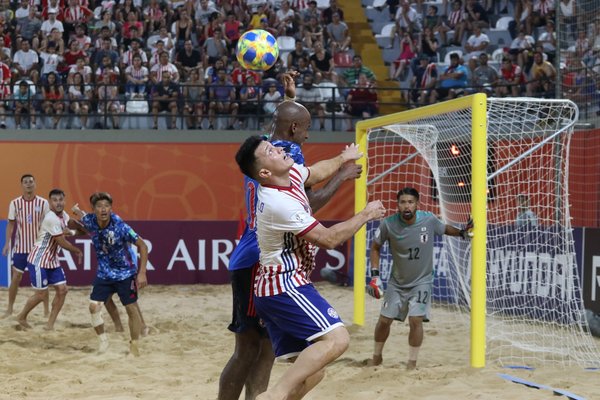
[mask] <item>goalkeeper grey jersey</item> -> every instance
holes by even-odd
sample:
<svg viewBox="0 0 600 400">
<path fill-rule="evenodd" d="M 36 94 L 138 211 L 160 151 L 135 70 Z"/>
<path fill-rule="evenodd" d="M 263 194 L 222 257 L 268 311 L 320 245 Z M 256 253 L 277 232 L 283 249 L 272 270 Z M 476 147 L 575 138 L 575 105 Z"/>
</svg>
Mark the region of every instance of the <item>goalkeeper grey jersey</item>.
<svg viewBox="0 0 600 400">
<path fill-rule="evenodd" d="M 374 241 L 381 246 L 387 241 L 393 258 L 392 275 L 396 285 L 402 288 L 409 288 L 419 285 L 433 282 L 433 256 L 434 234 L 443 235 L 445 231 L 445 224 L 430 212 L 417 211 L 415 224 L 410 225 L 406 224 L 398 213 L 384 219 L 376 231 Z"/>
</svg>

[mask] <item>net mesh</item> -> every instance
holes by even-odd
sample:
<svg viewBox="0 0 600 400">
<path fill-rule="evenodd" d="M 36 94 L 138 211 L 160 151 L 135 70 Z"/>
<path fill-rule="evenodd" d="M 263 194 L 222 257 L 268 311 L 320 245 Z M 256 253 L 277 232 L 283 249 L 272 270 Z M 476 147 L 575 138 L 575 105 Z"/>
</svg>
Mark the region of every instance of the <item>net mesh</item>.
<svg viewBox="0 0 600 400">
<path fill-rule="evenodd" d="M 577 118 L 577 108 L 571 101 L 522 99 L 488 99 L 488 153 L 487 176 L 488 181 L 487 228 L 487 359 L 505 365 L 538 365 L 549 362 L 587 366 L 596 365 L 600 359 L 599 354 L 586 328 L 568 204 L 568 155 L 573 126 Z M 404 186 L 415 187 L 421 195 L 419 208 L 441 216 L 444 223 L 462 227 L 470 217 L 471 169 L 471 109 L 428 116 L 405 123 L 373 129 L 368 132 L 368 163 L 367 190 L 370 200 L 380 199 L 391 213 L 397 209 L 396 192 Z M 437 239 L 434 256 L 435 270 L 434 298 L 436 306 L 452 307 L 461 323 L 468 323 L 470 304 L 470 278 L 471 268 L 470 243 L 460 238 L 445 236 Z M 384 281 L 389 278 L 392 260 L 387 246 L 381 248 L 380 270 Z M 367 229 L 368 249 L 378 223 L 370 223 Z M 377 315 L 375 303 L 366 304 L 370 315 Z"/>
</svg>

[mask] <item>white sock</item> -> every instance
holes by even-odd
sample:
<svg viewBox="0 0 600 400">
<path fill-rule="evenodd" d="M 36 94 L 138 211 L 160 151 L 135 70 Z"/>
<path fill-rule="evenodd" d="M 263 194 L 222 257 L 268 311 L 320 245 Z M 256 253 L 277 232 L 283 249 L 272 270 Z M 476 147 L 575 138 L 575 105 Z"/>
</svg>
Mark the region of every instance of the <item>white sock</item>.
<svg viewBox="0 0 600 400">
<path fill-rule="evenodd" d="M 420 346 L 416 347 L 410 346 L 409 344 L 409 361 L 416 361 L 417 359 L 420 348 Z"/>
</svg>

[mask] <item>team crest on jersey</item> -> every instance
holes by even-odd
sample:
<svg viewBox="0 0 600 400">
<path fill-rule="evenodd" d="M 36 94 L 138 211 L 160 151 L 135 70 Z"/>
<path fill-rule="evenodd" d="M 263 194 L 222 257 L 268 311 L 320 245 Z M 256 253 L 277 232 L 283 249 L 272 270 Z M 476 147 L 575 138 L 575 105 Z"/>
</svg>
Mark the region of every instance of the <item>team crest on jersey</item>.
<svg viewBox="0 0 600 400">
<path fill-rule="evenodd" d="M 420 242 L 423 243 L 427 243 L 428 241 L 428 234 L 426 233 L 421 233 L 420 236 Z"/>
<path fill-rule="evenodd" d="M 330 317 L 337 319 L 339 318 L 339 316 L 336 310 L 331 307 L 329 308 L 328 308 L 327 312 Z"/>
<path fill-rule="evenodd" d="M 36 206 L 35 209 L 36 212 L 40 212 L 41 210 L 41 206 Z"/>
<path fill-rule="evenodd" d="M 115 244 L 115 235 L 114 231 L 109 231 L 107 240 L 109 245 L 111 246 Z"/>
<path fill-rule="evenodd" d="M 33 215 L 29 214 L 27 214 L 26 218 L 26 222 L 29 224 L 31 224 L 33 221 Z"/>
</svg>

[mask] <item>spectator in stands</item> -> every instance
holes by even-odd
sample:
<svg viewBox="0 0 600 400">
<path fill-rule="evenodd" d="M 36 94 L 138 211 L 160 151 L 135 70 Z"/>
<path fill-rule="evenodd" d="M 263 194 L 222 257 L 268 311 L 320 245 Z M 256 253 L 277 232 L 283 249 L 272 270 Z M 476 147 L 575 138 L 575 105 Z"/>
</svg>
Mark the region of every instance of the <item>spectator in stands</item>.
<svg viewBox="0 0 600 400">
<path fill-rule="evenodd" d="M 522 69 L 528 66 L 530 57 L 533 53 L 533 49 L 535 44 L 535 41 L 532 36 L 526 34 L 525 29 L 521 28 L 518 35 L 512 42 L 510 46 L 509 54 L 513 57 L 513 61 L 515 61 Z"/>
<path fill-rule="evenodd" d="M 439 84 L 437 88 L 431 92 L 430 103 L 434 103 L 440 100 L 453 99 L 462 93 L 467 85 L 468 72 L 465 66 L 459 64 L 459 55 L 453 51 L 450 56 L 450 64 L 438 78 Z"/>
<path fill-rule="evenodd" d="M 405 31 L 400 42 L 400 53 L 397 59 L 390 65 L 389 76 L 390 81 L 398 79 L 403 80 L 406 78 L 406 73 L 412 60 L 417 56 L 417 49 L 415 41 L 410 35 L 408 31 Z"/>
<path fill-rule="evenodd" d="M 476 24 L 473 28 L 473 33 L 467 40 L 467 42 L 464 47 L 467 52 L 468 52 L 466 56 L 469 59 L 473 57 L 478 57 L 482 53 L 486 53 L 490 41 L 488 36 L 482 32 L 480 25 Z"/>
<path fill-rule="evenodd" d="M 371 69 L 363 65 L 361 56 L 356 53 L 353 57 L 353 66 L 345 69 L 339 79 L 341 86 L 347 87 L 356 85 L 360 74 L 364 74 L 366 76 L 370 83 L 374 85 L 376 80 L 376 76 Z"/>
<path fill-rule="evenodd" d="M 544 53 L 548 55 L 548 60 L 552 63 L 555 57 L 556 53 L 557 40 L 556 33 L 554 29 L 554 21 L 548 21 L 546 25 L 546 30 L 540 34 L 536 43 L 538 45 L 542 45 Z"/>
<path fill-rule="evenodd" d="M 36 16 L 36 9 L 33 5 L 28 8 L 28 15 L 24 18 L 17 19 L 16 33 L 17 35 L 16 45 L 19 47 L 21 39 L 25 39 L 31 42 L 33 50 L 38 50 L 40 42 L 38 36 L 42 23 Z"/>
<path fill-rule="evenodd" d="M 176 55 L 176 59 L 175 64 L 178 68 L 182 75 L 182 79 L 188 80 L 192 71 L 197 70 L 200 75 L 204 75 L 202 57 L 200 51 L 193 48 L 193 44 L 191 39 L 187 39 L 185 43 L 183 49 L 179 51 Z"/>
<path fill-rule="evenodd" d="M 263 109 L 266 115 L 272 115 L 277 107 L 278 104 L 282 98 L 281 94 L 277 89 L 277 85 L 274 81 L 269 85 L 267 93 L 264 94 L 263 99 Z"/>
<path fill-rule="evenodd" d="M 193 25 L 193 21 L 190 17 L 187 10 L 181 6 L 179 9 L 179 18 L 172 24 L 171 28 L 171 32 L 175 40 L 175 51 L 177 52 L 183 49 L 186 40 L 191 40 L 191 37 Z"/>
<path fill-rule="evenodd" d="M 112 129 L 120 129 L 119 114 L 121 110 L 121 105 L 119 99 L 118 86 L 111 82 L 114 80 L 110 73 L 106 73 L 102 75 L 102 79 L 97 86 L 98 112 L 102 115 L 109 116 L 112 121 Z"/>
<path fill-rule="evenodd" d="M 330 0 L 329 7 L 325 8 L 322 12 L 321 17 L 321 23 L 325 26 L 326 26 L 333 21 L 333 14 L 337 12 L 339 16 L 342 21 L 344 20 L 344 14 L 341 8 L 339 8 L 337 4 L 337 0 Z"/>
<path fill-rule="evenodd" d="M 304 9 L 300 11 L 300 15 L 303 25 L 307 25 L 311 18 L 316 18 L 318 22 L 320 18 L 320 12 L 317 7 L 317 2 L 314 0 L 310 0 L 307 4 L 307 8 Z"/>
<path fill-rule="evenodd" d="M 77 59 L 82 58 L 84 59 L 84 63 L 87 64 L 88 62 L 88 57 L 86 53 L 79 48 L 79 44 L 75 41 L 69 42 L 69 47 L 67 51 L 63 54 L 65 63 L 69 66 L 75 64 Z"/>
<path fill-rule="evenodd" d="M 565 27 L 567 32 L 561 32 L 561 40 L 576 40 L 577 21 L 577 17 L 578 13 L 577 7 L 576 0 L 560 0 L 559 4 L 560 8 L 559 17 L 561 26 Z M 600 27 L 596 23 L 596 28 Z"/>
<path fill-rule="evenodd" d="M 36 113 L 34 103 L 35 87 L 32 82 L 23 79 L 19 83 L 13 95 L 15 111 L 15 121 L 17 129 L 21 129 L 22 115 L 27 113 L 30 117 L 31 128 L 36 127 Z"/>
<path fill-rule="evenodd" d="M 103 26 L 95 31 L 100 32 L 97 34 L 94 43 L 94 49 L 97 51 L 103 48 L 103 44 L 105 40 L 109 40 L 109 45 L 108 49 L 114 51 L 118 49 L 117 41 L 115 37 L 113 37 L 117 35 L 111 32 L 109 26 Z M 117 53 L 117 61 L 119 55 Z"/>
<path fill-rule="evenodd" d="M 524 76 L 520 66 L 512 62 L 511 58 L 506 56 L 502 60 L 500 71 L 499 80 L 495 90 L 497 97 L 504 97 L 509 96 L 518 97 L 521 93 L 521 87 L 524 83 Z"/>
<path fill-rule="evenodd" d="M 262 112 L 261 104 L 263 95 L 262 88 L 258 85 L 253 76 L 248 76 L 246 85 L 242 86 L 239 93 L 240 99 L 240 114 L 244 115 L 243 126 L 242 130 L 248 128 L 247 124 L 249 116 L 259 116 Z"/>
<path fill-rule="evenodd" d="M 58 29 L 55 28 L 51 30 L 50 35 L 49 35 L 42 39 L 41 46 L 40 44 L 40 49 L 47 49 L 48 43 L 53 42 L 55 43 L 55 47 L 56 53 L 60 56 L 64 56 L 65 52 L 65 43 L 63 39 L 62 34 Z"/>
<path fill-rule="evenodd" d="M 590 41 L 587 37 L 586 31 L 582 29 L 578 32 L 578 36 L 574 44 L 575 52 L 576 57 L 582 60 L 586 66 L 591 67 L 593 66 L 592 60 L 592 46 Z"/>
<path fill-rule="evenodd" d="M 277 29 L 274 28 L 269 25 L 269 20 L 266 18 L 262 18 L 260 21 L 259 29 L 265 30 L 266 31 L 270 33 L 274 36 L 276 37 L 278 36 Z"/>
<path fill-rule="evenodd" d="M 7 64 L 11 64 L 12 62 L 12 56 L 10 47 L 5 47 L 5 41 L 0 38 L 0 61 L 1 61 Z"/>
<path fill-rule="evenodd" d="M 104 10 L 101 15 L 101 20 L 96 23 L 95 29 L 100 31 L 100 36 L 104 38 L 109 37 L 113 38 L 114 42 L 112 45 L 113 50 L 116 49 L 116 41 L 115 37 L 117 33 L 117 26 L 114 21 L 112 21 L 113 12 L 110 10 Z"/>
<path fill-rule="evenodd" d="M 493 94 L 498 82 L 498 72 L 492 67 L 488 65 L 488 57 L 487 53 L 481 53 L 479 56 L 479 65 L 474 71 L 474 85 L 477 89 L 477 91 L 485 93 L 488 95 L 492 95 Z"/>
<path fill-rule="evenodd" d="M 419 23 L 418 12 L 413 8 L 408 0 L 402 0 L 400 6 L 397 11 L 395 17 L 395 25 L 391 32 L 391 44 L 392 48 L 396 37 L 398 36 L 401 40 L 404 32 L 408 32 L 411 34 L 421 31 L 421 27 Z"/>
<path fill-rule="evenodd" d="M 14 54 L 12 67 L 14 72 L 14 77 L 18 80 L 25 78 L 31 80 L 35 83 L 37 83 L 39 76 L 38 68 L 39 62 L 38 54 L 30 48 L 30 44 L 28 40 L 23 39 L 21 42 L 21 49 Z"/>
<path fill-rule="evenodd" d="M 531 13 L 527 16 L 526 21 L 526 28 L 528 33 L 532 35 L 534 28 L 546 25 L 547 21 L 553 21 L 555 18 L 555 0 L 533 0 L 533 5 Z"/>
<path fill-rule="evenodd" d="M 318 19 L 315 17 L 311 17 L 308 23 L 304 25 L 303 30 L 303 39 L 304 43 L 307 48 L 315 48 L 316 43 L 320 42 L 321 46 L 324 46 L 324 30 Z"/>
<path fill-rule="evenodd" d="M 348 116 L 366 119 L 370 118 L 376 115 L 378 111 L 378 98 L 377 94 L 368 78 L 365 74 L 360 74 L 357 83 L 348 94 L 346 101 L 346 112 Z M 352 130 L 352 125 L 350 117 L 350 130 Z"/>
<path fill-rule="evenodd" d="M 337 74 L 335 71 L 335 67 L 334 62 L 332 57 L 324 48 L 322 42 L 315 42 L 314 53 L 310 57 L 311 66 L 315 74 L 316 83 L 319 83 L 323 80 L 328 80 L 337 83 Z"/>
<path fill-rule="evenodd" d="M 64 32 L 64 28 L 62 22 L 55 17 L 57 17 L 58 9 L 54 8 L 48 8 L 48 19 L 43 22 L 40 28 L 43 36 L 49 36 L 53 29 L 57 29 L 61 34 Z"/>
<path fill-rule="evenodd" d="M 248 78 L 251 77 L 256 84 L 260 84 L 261 80 L 259 73 L 255 71 L 249 70 L 242 68 L 236 58 L 232 62 L 233 69 L 230 75 L 231 77 L 231 81 L 236 87 L 238 89 L 247 84 Z"/>
<path fill-rule="evenodd" d="M 536 215 L 530 208 L 529 199 L 526 194 L 518 194 L 517 197 L 518 214 L 515 221 L 515 225 L 519 227 L 536 228 L 538 225 L 538 219 Z"/>
<path fill-rule="evenodd" d="M 92 11 L 88 8 L 84 6 L 79 5 L 79 0 L 68 0 L 68 7 L 64 9 L 63 15 L 64 19 L 64 28 L 65 38 L 68 39 L 70 35 L 74 30 L 76 25 L 81 23 L 86 24 L 92 19 L 94 15 Z"/>
<path fill-rule="evenodd" d="M 74 65 L 71 65 L 68 74 L 67 83 L 71 85 L 73 75 L 76 73 L 80 73 L 83 77 L 85 83 L 88 84 L 92 81 L 92 70 L 90 66 L 85 64 L 85 57 L 79 57 Z"/>
<path fill-rule="evenodd" d="M 438 28 L 443 44 L 450 44 L 458 46 L 462 46 L 462 41 L 467 25 L 466 17 L 463 9 L 461 0 L 456 0 L 452 2 L 452 7 L 443 26 Z M 449 31 L 454 31 L 454 35 L 451 42 L 447 41 L 446 36 Z"/>
<path fill-rule="evenodd" d="M 213 82 L 209 87 L 209 109 L 208 113 L 209 117 L 209 129 L 214 129 L 216 114 L 224 114 L 228 116 L 228 130 L 234 130 L 234 125 L 237 121 L 237 116 L 239 108 L 239 104 L 235 101 L 236 97 L 236 91 L 234 86 L 227 78 L 227 74 L 224 68 L 217 69 L 217 81 Z"/>
<path fill-rule="evenodd" d="M 438 62 L 438 50 L 439 44 L 436 38 L 432 29 L 428 27 L 425 27 L 419 41 L 418 54 L 427 56 L 430 62 Z M 413 64 L 414 70 L 418 63 L 418 59 L 415 59 L 416 63 Z"/>
<path fill-rule="evenodd" d="M 75 35 L 71 38 L 78 43 L 80 49 L 89 55 L 91 53 L 90 49 L 92 42 L 89 36 L 85 34 L 85 26 L 81 24 L 77 24 L 75 27 Z"/>
<path fill-rule="evenodd" d="M 175 43 L 170 33 L 165 26 L 164 26 L 159 29 L 158 37 L 153 46 L 151 45 L 153 53 L 160 52 L 158 49 L 159 42 L 162 41 L 164 47 L 160 50 L 168 51 L 170 55 L 174 51 Z"/>
<path fill-rule="evenodd" d="M 159 63 L 152 66 L 150 73 L 150 79 L 152 83 L 156 84 L 160 82 L 163 82 L 162 75 L 165 72 L 169 72 L 169 78 L 170 82 L 178 83 L 180 79 L 179 73 L 176 66 L 169 62 L 169 54 L 164 50 L 159 56 Z"/>
<path fill-rule="evenodd" d="M 42 8 L 41 19 L 44 21 L 49 18 L 49 10 L 57 10 L 57 19 L 62 20 L 63 18 L 61 10 L 64 9 L 64 2 L 61 0 L 44 0 L 41 2 Z"/>
<path fill-rule="evenodd" d="M 170 111 L 171 121 L 170 125 L 167 129 L 176 129 L 176 120 L 178 111 L 178 107 L 177 103 L 179 98 L 180 93 L 178 84 L 171 80 L 171 75 L 168 71 L 164 71 L 161 76 L 162 80 L 157 84 L 154 87 L 152 91 L 152 107 L 154 126 L 153 124 L 153 129 L 158 129 L 158 116 L 159 112 L 166 111 Z"/>
<path fill-rule="evenodd" d="M 465 11 L 466 31 L 470 33 L 475 32 L 475 27 L 479 27 L 481 29 L 485 29 L 489 28 L 489 19 L 486 10 L 479 4 L 477 0 L 466 0 Z"/>
<path fill-rule="evenodd" d="M 294 67 L 298 67 L 298 62 L 299 58 L 303 57 L 307 58 L 310 56 L 307 50 L 304 49 L 303 43 L 301 39 L 296 39 L 295 44 L 295 49 L 287 55 L 287 67 L 289 68 Z"/>
<path fill-rule="evenodd" d="M 431 95 L 431 92 L 436 88 L 438 74 L 437 71 L 436 64 L 430 61 L 429 57 L 422 55 L 419 58 L 419 65 L 416 69 L 410 85 L 411 89 L 410 96 L 412 102 L 419 106 L 427 105 Z"/>
<path fill-rule="evenodd" d="M 213 37 L 208 37 L 204 43 L 204 65 L 205 69 L 208 65 L 212 65 L 218 59 L 222 59 L 225 63 L 228 58 L 228 54 L 226 41 L 223 38 L 222 32 L 220 27 L 215 29 Z"/>
<path fill-rule="evenodd" d="M 298 75 L 297 79 L 299 85 L 299 82 L 303 82 L 304 76 L 309 75 L 310 75 L 314 76 L 314 72 L 311 67 L 309 63 L 308 58 L 304 57 L 302 57 L 298 59 L 298 65 L 297 67 L 293 67 L 290 69 L 297 71 Z"/>
<path fill-rule="evenodd" d="M 351 43 L 351 38 L 349 34 L 348 26 L 342 21 L 340 19 L 339 13 L 335 12 L 332 15 L 332 22 L 327 25 L 327 32 L 331 53 L 334 54 L 337 52 L 343 52 L 347 51 L 350 47 Z"/>
<path fill-rule="evenodd" d="M 557 73 L 553 65 L 547 61 L 544 61 L 542 52 L 536 52 L 533 57 L 534 61 L 530 72 L 532 80 L 527 83 L 527 96 L 532 97 L 554 98 L 556 79 Z"/>
<path fill-rule="evenodd" d="M 305 106 L 312 116 L 316 115 L 319 117 L 320 125 L 320 130 L 324 130 L 325 124 L 325 117 L 323 104 L 323 98 L 319 87 L 314 84 L 314 78 L 309 75 L 304 77 L 303 83 L 300 87 L 296 89 L 296 101 Z"/>
<path fill-rule="evenodd" d="M 150 33 L 158 31 L 160 29 L 161 23 L 164 13 L 161 7 L 159 0 L 150 0 L 149 4 L 144 8 L 143 13 L 143 20 L 145 31 Z"/>
<path fill-rule="evenodd" d="M 90 103 L 92 99 L 93 95 L 91 86 L 84 83 L 83 76 L 79 73 L 75 73 L 72 78 L 72 83 L 68 88 L 69 107 L 72 113 L 80 118 L 81 129 L 86 129 Z"/>
<path fill-rule="evenodd" d="M 96 82 L 102 81 L 102 76 L 107 73 L 109 73 L 111 77 L 111 84 L 120 84 L 120 79 L 121 71 L 118 66 L 114 65 L 109 57 L 105 56 L 102 60 L 101 65 L 96 69 L 95 74 Z"/>
<path fill-rule="evenodd" d="M 201 129 L 204 118 L 205 104 L 205 82 L 203 76 L 197 68 L 190 71 L 188 80 L 183 85 L 183 98 L 185 99 L 184 110 L 186 117 L 188 129 Z"/>
<path fill-rule="evenodd" d="M 141 39 L 144 35 L 144 24 L 138 20 L 137 13 L 132 10 L 127 15 L 127 21 L 123 24 L 121 28 L 121 32 L 122 46 L 124 50 L 127 50 L 132 40 L 135 38 Z"/>
<path fill-rule="evenodd" d="M 209 19 L 212 14 L 219 11 L 215 8 L 213 3 L 206 0 L 199 0 L 199 7 L 197 1 L 195 8 L 195 19 L 199 27 L 200 26 L 205 26 L 209 24 Z"/>
<path fill-rule="evenodd" d="M 119 53 L 112 49 L 112 43 L 111 38 L 102 38 L 102 47 L 95 52 L 91 62 L 92 66 L 96 68 L 102 64 L 102 60 L 107 56 L 115 66 L 119 59 Z M 123 56 L 128 62 L 127 65 L 130 65 L 129 59 L 138 52 L 133 53 L 130 49 L 129 51 L 125 52 Z M 144 52 L 141 52 L 144 54 L 144 59 L 146 56 Z"/>
<path fill-rule="evenodd" d="M 143 65 L 142 58 L 138 53 L 133 58 L 132 63 L 125 69 L 126 79 L 125 90 L 128 97 L 132 99 L 137 98 L 144 99 L 147 91 L 147 86 L 149 79 L 149 73 L 148 68 Z"/>
<path fill-rule="evenodd" d="M 288 0 L 283 0 L 281 3 L 281 7 L 276 11 L 275 16 L 275 25 L 277 32 L 279 36 L 294 36 L 297 29 L 297 17 L 293 9 L 291 9 L 290 5 Z"/>
<path fill-rule="evenodd" d="M 47 48 L 41 50 L 40 57 L 43 61 L 43 65 L 41 71 L 41 76 L 42 82 L 47 82 L 47 76 L 51 73 L 57 74 L 58 65 L 64 58 L 56 53 L 56 46 L 54 42 L 48 42 Z M 58 78 L 57 76 L 54 77 Z"/>
<path fill-rule="evenodd" d="M 130 43 L 130 49 L 124 52 L 121 58 L 120 63 L 120 69 L 124 70 L 133 63 L 133 59 L 136 55 L 140 57 L 143 65 L 147 65 L 148 61 L 146 53 L 141 48 L 141 41 L 137 39 L 133 39 Z M 111 60 L 111 64 L 116 65 L 113 61 L 109 54 L 104 56 L 108 56 Z"/>
<path fill-rule="evenodd" d="M 236 50 L 238 41 L 241 36 L 241 30 L 243 27 L 243 23 L 237 20 L 234 12 L 228 12 L 226 21 L 223 23 L 222 30 L 224 33 L 224 39 L 226 40 L 229 52 L 232 56 L 235 55 Z"/>
<path fill-rule="evenodd" d="M 64 90 L 58 81 L 55 72 L 48 73 L 46 84 L 42 88 L 42 109 L 45 115 L 52 118 L 52 125 L 53 129 L 56 129 L 64 112 Z"/>
</svg>

